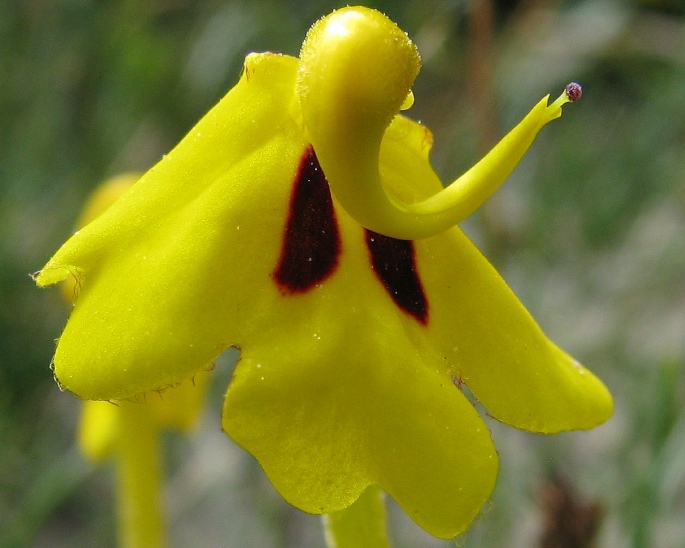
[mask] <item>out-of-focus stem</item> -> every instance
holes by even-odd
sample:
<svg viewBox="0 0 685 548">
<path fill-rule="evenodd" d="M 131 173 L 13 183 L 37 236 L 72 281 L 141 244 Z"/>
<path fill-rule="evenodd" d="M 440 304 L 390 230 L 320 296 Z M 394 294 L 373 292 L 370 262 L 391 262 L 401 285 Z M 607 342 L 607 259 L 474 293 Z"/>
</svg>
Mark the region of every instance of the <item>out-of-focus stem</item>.
<svg viewBox="0 0 685 548">
<path fill-rule="evenodd" d="M 116 449 L 116 464 L 118 508 L 119 545 L 123 548 L 161 548 L 164 544 L 164 528 L 160 503 L 161 475 L 161 461 L 159 431 L 142 404 L 121 402 L 120 433 Z"/>
</svg>

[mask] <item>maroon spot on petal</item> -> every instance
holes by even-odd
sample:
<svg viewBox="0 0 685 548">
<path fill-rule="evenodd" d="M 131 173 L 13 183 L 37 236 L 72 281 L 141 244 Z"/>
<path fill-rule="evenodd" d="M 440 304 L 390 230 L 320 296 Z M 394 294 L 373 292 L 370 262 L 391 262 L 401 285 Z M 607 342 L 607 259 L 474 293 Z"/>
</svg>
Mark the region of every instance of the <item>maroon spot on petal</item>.
<svg viewBox="0 0 685 548">
<path fill-rule="evenodd" d="M 278 264 L 273 273 L 273 278 L 284 293 L 292 294 L 306 292 L 335 272 L 341 250 L 340 236 L 328 183 L 311 145 L 304 150 L 295 178 L 291 194 L 289 212 L 284 231 L 281 254 Z"/>
<path fill-rule="evenodd" d="M 371 255 L 371 262 L 374 271 L 390 296 L 399 308 L 412 316 L 423 325 L 428 324 L 428 303 L 418 273 L 416 266 L 414 245 L 412 241 L 397 239 L 366 230 L 366 243 Z"/>
</svg>

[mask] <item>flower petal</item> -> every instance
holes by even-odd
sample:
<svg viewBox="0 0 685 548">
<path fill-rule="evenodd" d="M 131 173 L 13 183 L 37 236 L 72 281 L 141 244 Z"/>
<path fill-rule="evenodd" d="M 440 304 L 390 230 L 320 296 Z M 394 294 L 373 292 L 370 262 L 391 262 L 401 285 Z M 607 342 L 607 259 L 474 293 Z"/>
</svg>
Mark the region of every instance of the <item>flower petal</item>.
<svg viewBox="0 0 685 548">
<path fill-rule="evenodd" d="M 369 484 L 378 484 L 390 494 L 415 522 L 434 536 L 452 538 L 465 529 L 492 492 L 498 460 L 487 427 L 463 394 L 456 388 L 442 367 L 442 359 L 421 344 L 420 325 L 413 318 L 393 309 L 387 296 L 371 287 L 355 286 L 366 297 L 359 300 L 354 313 L 346 304 L 347 294 L 340 290 L 342 282 L 331 281 L 331 289 L 324 288 L 310 321 L 289 322 L 285 307 L 281 333 L 270 332 L 244 349 L 226 397 L 223 423 L 225 431 L 258 459 L 271 481 L 288 502 L 311 513 L 329 513 L 350 505 Z"/>
<path fill-rule="evenodd" d="M 288 294 L 273 302 L 269 313 L 275 322 L 241 341 L 241 358 L 226 396 L 223 422 L 226 432 L 259 460 L 274 485 L 289 502 L 309 512 L 328 513 L 349 506 L 369 484 L 380 484 L 420 526 L 436 536 L 451 538 L 466 528 L 493 489 L 497 466 L 496 454 L 485 424 L 461 392 L 454 385 L 443 359 L 431 346 L 423 323 L 396 303 L 373 266 L 364 230 L 335 204 L 342 245 L 340 263 L 334 275 L 304 293 Z"/>
<path fill-rule="evenodd" d="M 431 268 L 424 269 L 423 278 L 428 296 L 439 295 L 433 302 L 433 322 L 430 326 L 430 335 L 457 377 L 471 389 L 491 415 L 513 426 L 537 432 L 549 433 L 566 430 L 591 428 L 607 420 L 614 410 L 611 395 L 601 381 L 547 338 L 534 320 L 495 270 L 461 231 L 455 228 L 443 235 L 417 243 L 416 250 L 419 264 L 430 264 Z"/>
<path fill-rule="evenodd" d="M 546 433 L 572 429 L 590 428 L 608 419 L 613 409 L 611 395 L 601 381 L 550 341 L 497 272 L 459 228 L 455 227 L 438 236 L 415 241 L 416 261 L 431 310 L 426 333 L 454 375 L 469 387 L 493 416 L 511 425 L 533 431 Z M 426 129 L 411 121 L 397 117 L 386 134 L 381 151 L 381 172 L 385 183 L 404 200 L 418 201 L 434 193 L 440 184 L 428 161 L 431 139 Z"/>
<path fill-rule="evenodd" d="M 268 324 L 269 303 L 281 295 L 269 280 L 280 251 L 277 235 L 283 232 L 291 184 L 305 145 L 295 111 L 294 86 L 297 59 L 271 54 L 249 55 L 240 83 L 196 125 L 177 147 L 146 174 L 105 213 L 72 237 L 36 277 L 39 285 L 54 283 L 75 274 L 82 289 L 55 353 L 55 373 L 63 386 L 87 399 L 120 399 L 180 382 L 206 366 L 225 348 L 242 340 L 245 333 Z"/>
</svg>

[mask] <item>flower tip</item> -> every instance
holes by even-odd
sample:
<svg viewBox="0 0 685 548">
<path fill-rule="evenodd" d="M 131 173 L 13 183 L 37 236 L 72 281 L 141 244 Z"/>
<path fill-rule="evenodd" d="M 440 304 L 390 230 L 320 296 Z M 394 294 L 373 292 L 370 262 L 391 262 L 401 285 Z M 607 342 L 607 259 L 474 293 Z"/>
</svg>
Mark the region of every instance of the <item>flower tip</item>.
<svg viewBox="0 0 685 548">
<path fill-rule="evenodd" d="M 551 104 L 547 107 L 548 121 L 557 118 L 561 115 L 561 107 L 566 104 L 574 102 L 581 98 L 582 94 L 582 86 L 576 82 L 572 82 L 565 86 L 564 90 L 558 98 Z"/>
<path fill-rule="evenodd" d="M 569 102 L 574 102 L 581 98 L 583 93 L 582 87 L 579 83 L 575 82 L 570 82 L 565 88 L 565 93 L 568 98 Z"/>
</svg>

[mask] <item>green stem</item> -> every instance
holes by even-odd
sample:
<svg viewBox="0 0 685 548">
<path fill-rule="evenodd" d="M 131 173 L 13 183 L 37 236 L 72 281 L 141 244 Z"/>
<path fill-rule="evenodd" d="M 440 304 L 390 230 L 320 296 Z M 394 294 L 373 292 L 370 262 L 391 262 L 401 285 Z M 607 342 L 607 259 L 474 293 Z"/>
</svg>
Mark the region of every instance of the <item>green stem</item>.
<svg viewBox="0 0 685 548">
<path fill-rule="evenodd" d="M 389 548 L 390 544 L 386 531 L 386 515 L 384 501 L 384 493 L 376 486 L 370 486 L 362 494 L 357 501 L 347 508 L 337 512 L 324 516 L 324 527 L 327 545 L 330 548 Z"/>
<path fill-rule="evenodd" d="M 160 503 L 161 473 L 159 432 L 157 427 L 153 422 L 145 405 L 122 402 L 121 406 L 119 440 L 117 440 L 116 451 L 119 543 L 122 548 L 159 548 L 163 546 L 164 528 Z"/>
</svg>

